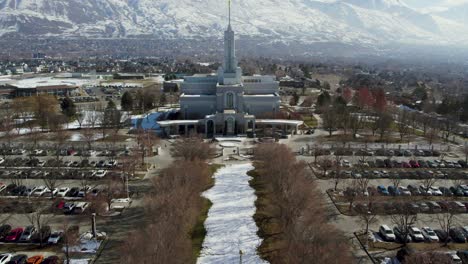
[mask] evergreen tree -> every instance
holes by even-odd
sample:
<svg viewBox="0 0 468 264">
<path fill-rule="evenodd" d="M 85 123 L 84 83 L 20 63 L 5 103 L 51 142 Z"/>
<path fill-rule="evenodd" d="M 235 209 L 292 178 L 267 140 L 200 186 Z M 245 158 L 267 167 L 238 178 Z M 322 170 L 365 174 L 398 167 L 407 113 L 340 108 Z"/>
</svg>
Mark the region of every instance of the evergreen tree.
<svg viewBox="0 0 468 264">
<path fill-rule="evenodd" d="M 132 95 L 127 91 L 122 95 L 121 102 L 122 110 L 125 111 L 129 111 L 133 110 L 133 105 L 134 103 Z"/>
<path fill-rule="evenodd" d="M 63 99 L 60 105 L 62 112 L 67 118 L 72 118 L 76 116 L 76 107 L 73 101 L 68 97 L 67 97 Z"/>
<path fill-rule="evenodd" d="M 320 108 L 324 106 L 329 106 L 330 102 L 331 104 L 331 99 L 330 95 L 327 91 L 323 91 L 318 97 L 317 102 L 317 107 Z"/>
<path fill-rule="evenodd" d="M 112 101 L 114 100 L 109 100 L 107 105 L 106 110 L 116 110 L 117 108 L 114 102 Z"/>
</svg>

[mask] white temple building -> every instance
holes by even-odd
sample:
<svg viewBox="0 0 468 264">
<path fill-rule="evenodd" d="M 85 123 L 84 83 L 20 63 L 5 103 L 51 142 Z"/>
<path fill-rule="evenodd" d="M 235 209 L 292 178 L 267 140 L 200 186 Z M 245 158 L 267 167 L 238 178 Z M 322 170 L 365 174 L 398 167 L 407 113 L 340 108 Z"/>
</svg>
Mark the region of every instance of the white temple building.
<svg viewBox="0 0 468 264">
<path fill-rule="evenodd" d="M 223 66 L 219 68 L 217 74 L 209 74 L 205 75 L 199 74 L 185 78 L 181 86 L 180 109 L 183 120 L 163 121 L 159 122 L 166 135 L 181 134 L 187 134 L 191 131 L 202 133 L 207 137 L 213 137 L 219 135 L 231 136 L 243 134 L 248 134 L 255 137 L 258 126 L 268 126 L 279 129 L 285 133 L 290 133 L 297 130 L 302 121 L 274 119 L 280 108 L 279 83 L 274 76 L 242 76 L 242 70 L 238 65 L 235 46 L 235 35 L 232 29 L 229 9 L 229 23 L 227 29 L 224 33 L 224 59 Z M 257 117 L 267 117 L 270 119 L 257 119 Z"/>
</svg>

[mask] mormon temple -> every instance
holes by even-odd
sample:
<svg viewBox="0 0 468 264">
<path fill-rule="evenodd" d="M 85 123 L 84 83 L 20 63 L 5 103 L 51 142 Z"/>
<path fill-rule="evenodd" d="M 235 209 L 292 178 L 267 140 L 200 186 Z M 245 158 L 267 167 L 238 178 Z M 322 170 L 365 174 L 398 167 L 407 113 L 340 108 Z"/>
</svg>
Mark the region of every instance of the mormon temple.
<svg viewBox="0 0 468 264">
<path fill-rule="evenodd" d="M 224 33 L 224 58 L 223 65 L 218 70 L 217 74 L 198 74 L 193 76 L 185 77 L 181 86 L 180 107 L 182 120 L 162 121 L 158 122 L 167 136 L 178 134 L 187 134 L 193 131 L 200 133 L 204 133 L 206 137 L 222 136 L 249 135 L 255 137 L 257 129 L 268 127 L 279 130 L 284 134 L 293 132 L 297 130 L 302 121 L 274 119 L 280 108 L 279 84 L 273 76 L 242 76 L 242 70 L 238 65 L 235 46 L 235 35 L 231 25 L 231 9 L 229 5 L 229 21 L 227 29 Z M 267 117 L 271 119 L 257 119 L 257 117 Z"/>
</svg>

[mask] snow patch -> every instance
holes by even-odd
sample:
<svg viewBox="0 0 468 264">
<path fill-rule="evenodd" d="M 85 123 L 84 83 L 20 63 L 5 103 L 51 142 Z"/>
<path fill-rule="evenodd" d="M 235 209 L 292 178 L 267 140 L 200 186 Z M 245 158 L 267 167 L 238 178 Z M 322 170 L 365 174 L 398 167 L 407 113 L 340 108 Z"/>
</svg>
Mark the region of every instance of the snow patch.
<svg viewBox="0 0 468 264">
<path fill-rule="evenodd" d="M 203 249 L 197 262 L 199 264 L 223 263 L 228 264 L 235 264 L 239 263 L 239 252 L 242 251 L 242 257 L 243 263 L 267 263 L 260 258 L 257 253 L 257 248 L 260 244 L 261 240 L 257 235 L 258 229 L 254 221 L 253 216 L 256 210 L 254 203 L 256 199 L 254 191 L 249 185 L 249 180 L 252 178 L 246 173 L 254 168 L 251 163 L 243 164 L 229 165 L 220 169 L 214 176 L 216 181 L 214 187 L 204 193 L 203 196 L 209 199 L 213 204 L 208 214 L 205 225 L 207 232 L 203 245 Z"/>
</svg>

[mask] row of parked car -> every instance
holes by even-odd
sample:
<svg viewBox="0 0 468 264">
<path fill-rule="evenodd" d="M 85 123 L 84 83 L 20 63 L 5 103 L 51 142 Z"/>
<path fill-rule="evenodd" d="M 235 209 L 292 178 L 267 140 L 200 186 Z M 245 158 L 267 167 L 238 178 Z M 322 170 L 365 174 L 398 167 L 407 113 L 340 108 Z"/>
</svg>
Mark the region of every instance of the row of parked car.
<svg viewBox="0 0 468 264">
<path fill-rule="evenodd" d="M 361 162 L 361 166 L 368 167 L 374 166 L 377 168 L 438 168 L 442 169 L 449 168 L 458 168 L 456 169 L 464 168 L 468 168 L 468 163 L 464 160 L 453 161 L 447 160 L 416 160 L 402 161 L 390 159 L 376 159 L 374 163 L 365 162 Z"/>
<path fill-rule="evenodd" d="M 44 179 L 48 177 L 52 177 L 55 179 L 81 179 L 85 178 L 90 179 L 100 179 L 110 174 L 115 175 L 119 174 L 117 172 L 113 172 L 105 169 L 85 170 L 72 170 L 62 169 L 58 171 L 55 169 L 27 169 L 25 170 L 0 170 L 0 178 L 7 179 Z"/>
<path fill-rule="evenodd" d="M 400 179 L 425 179 L 429 178 L 448 179 L 468 179 L 468 173 L 461 170 L 456 170 L 451 169 L 447 170 L 401 170 L 397 171 L 391 170 L 344 170 L 340 172 L 340 178 L 373 178 L 377 179 L 381 178 Z M 335 177 L 336 171 L 332 171 L 328 173 L 328 177 Z"/>
<path fill-rule="evenodd" d="M 63 261 L 57 256 L 50 256 L 46 258 L 42 255 L 37 255 L 30 257 L 24 254 L 16 254 L 3 253 L 5 254 L 0 254 L 0 264 L 56 264 L 63 263 Z"/>
<path fill-rule="evenodd" d="M 33 243 L 39 243 L 58 244 L 63 236 L 63 231 L 56 231 L 52 232 L 50 226 L 45 226 L 38 230 L 33 226 L 22 227 L 12 228 L 10 225 L 7 224 L 0 226 L 0 241 L 6 242 Z"/>
<path fill-rule="evenodd" d="M 57 151 L 55 150 L 40 149 L 28 150 L 20 148 L 14 148 L 10 149 L 0 149 L 0 156 L 21 156 L 25 155 L 30 156 L 54 156 L 58 155 L 63 156 L 81 156 L 85 157 L 100 156 L 113 157 L 118 156 L 127 155 L 131 152 L 128 149 L 115 151 L 107 150 L 95 151 L 97 150 L 79 150 L 72 148 L 62 149 Z"/>
<path fill-rule="evenodd" d="M 388 242 L 407 243 L 416 242 L 414 243 L 423 242 L 444 242 L 464 243 L 468 242 L 468 226 L 460 227 L 456 227 L 450 228 L 449 232 L 441 229 L 433 229 L 427 226 L 420 229 L 414 226 L 409 227 L 407 231 L 403 230 L 396 226 L 392 229 L 387 225 L 381 225 L 378 234 L 383 240 Z"/>
<path fill-rule="evenodd" d="M 49 167 L 56 168 L 58 167 L 63 168 L 69 167 L 76 168 L 85 168 L 89 167 L 106 168 L 111 169 L 118 166 L 118 161 L 112 159 L 108 160 L 90 160 L 86 159 L 78 161 L 50 159 L 46 160 L 42 159 L 42 160 L 35 158 L 24 158 L 16 157 L 18 158 L 4 160 L 2 157 L 0 160 L 0 165 L 4 167 L 34 167 L 45 168 Z"/>
<path fill-rule="evenodd" d="M 382 185 L 380 185 L 375 188 L 369 186 L 366 195 L 375 195 L 379 194 L 385 196 L 444 196 L 453 197 L 451 196 L 460 197 L 468 197 L 468 185 L 461 185 L 448 187 L 426 186 L 422 185 L 418 186 L 414 185 L 408 185 L 407 187 L 401 186 L 397 187 L 393 186 L 388 186 L 388 188 Z"/>
<path fill-rule="evenodd" d="M 410 213 L 408 214 L 429 213 L 439 213 L 446 212 L 457 213 L 459 214 L 468 212 L 468 202 L 464 201 L 422 201 L 418 202 L 385 202 L 363 203 L 355 203 L 353 206 L 353 211 L 359 214 L 372 212 L 371 213 L 382 215 L 387 215 L 403 213 L 403 214 Z"/>
<path fill-rule="evenodd" d="M 17 186 L 16 184 L 5 185 L 4 183 L 0 183 L 0 193 L 1 193 L 7 196 L 13 196 L 36 197 L 53 197 L 51 196 L 58 197 L 83 198 L 87 195 L 95 195 L 93 196 L 99 195 L 100 189 L 87 186 L 79 188 L 80 187 L 65 187 L 55 188 L 51 190 L 45 186 L 33 186 L 29 187 L 22 185 Z"/>
<path fill-rule="evenodd" d="M 436 150 L 423 150 L 401 149 L 379 149 L 375 150 L 371 149 L 358 149 L 342 148 L 340 149 L 321 149 L 313 150 L 313 154 L 315 154 L 318 156 L 330 155 L 345 156 L 381 156 L 390 157 L 394 156 L 401 157 L 409 157 L 413 156 L 420 157 L 439 157 L 441 154 L 441 152 Z"/>
</svg>

